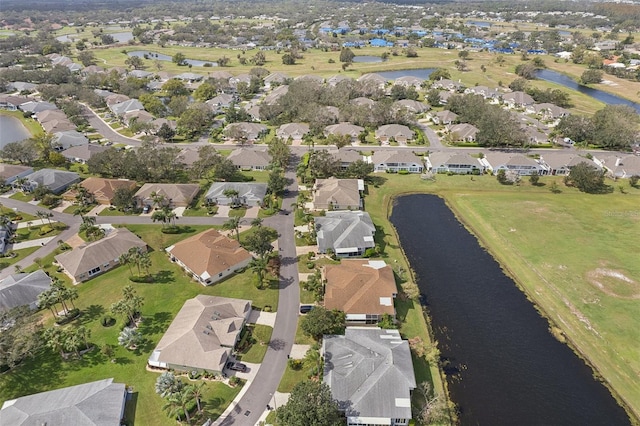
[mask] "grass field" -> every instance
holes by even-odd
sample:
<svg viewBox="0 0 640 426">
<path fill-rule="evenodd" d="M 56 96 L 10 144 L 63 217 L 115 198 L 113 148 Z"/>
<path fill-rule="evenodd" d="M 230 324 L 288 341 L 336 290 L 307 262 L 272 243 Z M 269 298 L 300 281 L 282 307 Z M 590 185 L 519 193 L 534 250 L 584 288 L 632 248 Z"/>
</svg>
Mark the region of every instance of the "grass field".
<svg viewBox="0 0 640 426">
<path fill-rule="evenodd" d="M 152 267 L 150 271 L 156 282 L 148 284 L 131 283 L 128 278 L 130 274 L 128 267 L 123 266 L 76 286 L 80 297 L 74 304 L 82 310 L 82 316 L 75 322 L 86 326 L 91 332 L 90 341 L 100 347 L 105 344 L 117 345 L 117 336 L 123 323 L 122 317 L 114 326 L 106 328 L 101 325 L 101 318 L 109 313 L 110 305 L 121 298 L 121 289 L 130 283 L 145 301 L 142 311 L 144 321 L 139 327 L 146 341 L 136 350 L 130 351 L 118 346 L 115 352 L 116 363 L 111 363 L 96 349 L 77 361 L 63 361 L 58 354 L 47 350 L 10 372 L 0 376 L 0 401 L 23 395 L 110 377 L 114 377 L 116 381 L 134 385 L 137 398 L 135 413 L 135 423 L 139 425 L 167 425 L 176 424 L 162 410 L 163 400 L 152 390 L 158 374 L 145 370 L 147 358 L 185 301 L 199 294 L 218 295 L 251 299 L 256 307 L 272 306 L 274 311 L 277 307 L 278 289 L 256 290 L 251 273 L 238 274 L 218 284 L 206 287 L 187 278 L 183 271 L 175 264 L 171 262 L 161 249 L 209 227 L 191 225 L 185 233 L 176 235 L 162 234 L 158 225 L 130 226 L 132 231 L 141 236 L 151 248 Z M 216 419 L 240 390 L 217 382 L 208 382 L 204 399 L 206 416 Z M 258 330 L 259 339 L 269 339 L 271 328 Z M 256 360 L 261 358 L 259 346 L 247 356 Z M 47 324 L 51 324 L 50 314 L 43 311 Z M 53 255 L 42 260 L 52 261 Z"/>
<path fill-rule="evenodd" d="M 561 340 L 565 339 L 584 358 L 592 365 L 613 390 L 614 394 L 628 405 L 636 417 L 640 416 L 640 383 L 637 379 L 640 368 L 640 354 L 637 349 L 640 338 L 640 265 L 637 261 L 637 246 L 640 236 L 640 189 L 631 188 L 627 181 L 614 184 L 625 186 L 626 194 L 618 192 L 605 195 L 588 195 L 563 186 L 560 177 L 542 177 L 542 186 L 533 186 L 525 181 L 519 186 L 500 186 L 492 176 L 476 177 L 473 182 L 466 176 L 438 176 L 435 182 L 421 180 L 416 176 L 383 175 L 384 184 L 377 188 L 370 186 L 367 207 L 375 222 L 383 228 L 386 250 L 391 258 L 403 262 L 396 254 L 395 238 L 386 219 L 387 208 L 396 194 L 410 192 L 436 193 L 444 198 L 457 215 L 500 262 L 556 329 L 555 335 Z M 555 180 L 561 185 L 562 193 L 552 194 L 547 187 Z M 415 320 L 408 320 L 406 326 L 415 327 Z"/>
</svg>

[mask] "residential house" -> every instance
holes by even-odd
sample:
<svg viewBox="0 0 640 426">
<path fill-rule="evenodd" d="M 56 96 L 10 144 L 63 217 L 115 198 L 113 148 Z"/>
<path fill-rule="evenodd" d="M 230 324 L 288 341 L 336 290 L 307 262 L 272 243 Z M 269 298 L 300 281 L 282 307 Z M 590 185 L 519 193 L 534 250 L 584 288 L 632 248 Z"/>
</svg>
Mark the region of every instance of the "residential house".
<svg viewBox="0 0 640 426">
<path fill-rule="evenodd" d="M 211 108 L 214 113 L 218 114 L 223 112 L 227 108 L 236 100 L 235 96 L 228 94 L 224 93 L 216 96 L 206 101 L 205 104 Z"/>
<path fill-rule="evenodd" d="M 587 158 L 578 155 L 574 153 L 562 153 L 556 152 L 542 155 L 538 161 L 545 169 L 544 174 L 565 176 L 569 174 L 571 168 L 581 163 L 585 163 L 594 168 L 601 169 L 595 162 Z"/>
<path fill-rule="evenodd" d="M 334 106 L 325 106 L 323 111 L 326 111 L 327 115 L 336 122 L 338 121 L 340 114 L 340 109 Z"/>
<path fill-rule="evenodd" d="M 7 84 L 7 87 L 8 91 L 13 91 L 21 93 L 24 92 L 32 92 L 36 90 L 37 89 L 37 85 L 32 83 L 26 82 L 21 82 L 15 81 L 17 82 L 11 82 Z"/>
<path fill-rule="evenodd" d="M 54 110 L 58 109 L 55 104 L 43 101 L 34 101 L 32 100 L 25 103 L 20 104 L 19 109 L 25 112 L 29 112 L 33 114 L 36 114 L 43 111 L 48 110 Z"/>
<path fill-rule="evenodd" d="M 47 110 L 41 111 L 37 113 L 32 116 L 42 125 L 50 121 L 55 120 L 68 120 L 67 116 L 62 110 L 56 109 Z"/>
<path fill-rule="evenodd" d="M 406 87 L 412 87 L 417 90 L 421 89 L 422 83 L 426 80 L 413 76 L 404 76 L 398 78 L 394 80 L 394 85 L 398 85 Z"/>
<path fill-rule="evenodd" d="M 376 86 L 381 89 L 384 89 L 387 83 L 387 79 L 383 77 L 379 74 L 373 73 L 367 73 L 369 74 L 364 74 L 357 79 L 358 82 L 369 82 L 375 86 Z"/>
<path fill-rule="evenodd" d="M 494 99 L 500 96 L 497 90 L 490 88 L 486 86 L 482 86 L 478 85 L 480 86 L 475 86 L 465 89 L 464 94 L 474 94 L 483 96 L 483 98 L 488 99 Z"/>
<path fill-rule="evenodd" d="M 372 108 L 376 105 L 376 101 L 373 100 L 365 97 L 356 97 L 358 98 L 351 99 L 350 102 L 353 105 L 360 107 L 365 107 Z"/>
<path fill-rule="evenodd" d="M 13 231 L 14 231 L 12 223 L 5 224 L 0 224 L 0 255 L 6 252 L 10 244 L 11 237 L 13 236 Z"/>
<path fill-rule="evenodd" d="M 336 151 L 329 151 L 336 160 L 340 161 L 341 166 L 341 170 L 346 170 L 349 166 L 351 164 L 357 161 L 364 161 L 364 157 L 362 156 L 361 152 L 355 149 L 347 148 L 341 148 Z"/>
<path fill-rule="evenodd" d="M 267 105 L 274 105 L 279 99 L 281 97 L 288 93 L 289 87 L 288 85 L 281 85 L 272 90 L 268 95 L 264 97 L 263 103 Z"/>
<path fill-rule="evenodd" d="M 211 285 L 223 279 L 248 265 L 252 259 L 251 254 L 243 248 L 236 239 L 229 238 L 221 234 L 215 229 L 210 229 L 181 241 L 167 248 L 171 260 L 177 263 L 203 285 Z"/>
<path fill-rule="evenodd" d="M 70 131 L 75 131 L 77 126 L 67 119 L 65 118 L 60 120 L 56 119 L 50 120 L 42 123 L 42 127 L 45 133 L 56 133 Z"/>
<path fill-rule="evenodd" d="M 47 187 L 53 194 L 60 194 L 70 186 L 75 183 L 81 180 L 79 175 L 74 172 L 65 171 L 54 169 L 41 169 L 25 177 L 27 181 L 23 188 L 28 191 L 32 191 L 41 186 Z"/>
<path fill-rule="evenodd" d="M 239 169 L 244 170 L 265 170 L 269 168 L 271 164 L 271 157 L 266 150 L 239 148 L 232 151 L 227 158 Z"/>
<path fill-rule="evenodd" d="M 257 123 L 241 122 L 237 122 L 227 125 L 224 130 L 224 133 L 227 138 L 231 138 L 241 142 L 246 141 L 252 142 L 257 140 L 264 134 L 268 133 L 268 129 L 265 125 Z"/>
<path fill-rule="evenodd" d="M 243 182 L 214 182 L 206 193 L 205 198 L 208 203 L 220 205 L 233 205 L 256 206 L 260 206 L 262 203 L 267 191 L 267 183 Z M 228 191 L 236 191 L 238 196 L 229 196 L 224 194 Z"/>
<path fill-rule="evenodd" d="M 418 114 L 424 113 L 430 109 L 430 106 L 424 103 L 413 100 L 408 99 L 405 99 L 394 102 L 393 107 L 397 109 L 404 108 L 413 113 Z"/>
<path fill-rule="evenodd" d="M 379 127 L 375 132 L 375 136 L 378 140 L 384 144 L 389 144 L 392 140 L 401 144 L 405 144 L 413 139 L 416 133 L 407 126 L 398 124 L 387 124 Z"/>
<path fill-rule="evenodd" d="M 0 179 L 6 184 L 12 184 L 16 179 L 20 178 L 25 177 L 33 173 L 33 168 L 28 166 L 16 165 L 9 164 L 5 163 L 0 163 Z"/>
<path fill-rule="evenodd" d="M 37 270 L 30 273 L 18 273 L 10 275 L 0 281 L 0 312 L 6 312 L 14 308 L 21 306 L 27 306 L 31 309 L 36 309 L 38 306 L 38 296 L 43 292 L 50 288 L 52 281 L 50 277 L 42 270 Z"/>
<path fill-rule="evenodd" d="M 128 76 L 131 76 L 137 78 L 145 78 L 152 77 L 153 73 L 148 71 L 142 70 L 132 70 L 127 73 Z"/>
<path fill-rule="evenodd" d="M 542 120 L 556 120 L 567 116 L 571 113 L 566 109 L 560 107 L 550 103 L 541 103 L 539 104 L 535 104 L 528 108 L 527 112 L 536 114 L 540 116 Z"/>
<path fill-rule="evenodd" d="M 353 79 L 349 77 L 342 74 L 336 74 L 326 80 L 327 85 L 332 86 L 330 87 L 335 87 L 340 83 L 344 81 L 353 81 Z"/>
<path fill-rule="evenodd" d="M 395 318 L 396 314 L 393 301 L 397 294 L 397 289 L 393 269 L 382 260 L 358 259 L 343 259 L 338 265 L 326 265 L 323 269 L 323 278 L 325 282 L 324 307 L 330 310 L 336 309 L 345 312 L 347 325 L 370 325 L 377 324 L 385 314 Z"/>
<path fill-rule="evenodd" d="M 188 83 L 192 83 L 197 82 L 203 80 L 204 76 L 202 75 L 190 72 L 185 72 L 174 76 L 174 78 Z"/>
<path fill-rule="evenodd" d="M 76 146 L 87 145 L 89 142 L 88 138 L 83 134 L 75 130 L 71 130 L 67 131 L 63 131 L 54 133 L 52 143 L 53 148 L 57 151 L 63 151 L 71 147 Z"/>
<path fill-rule="evenodd" d="M 323 216 L 315 217 L 316 239 L 319 253 L 327 253 L 328 250 L 332 250 L 337 256 L 344 257 L 362 256 L 369 249 L 375 247 L 374 237 L 375 231 L 375 227 L 368 213 L 360 211 L 329 211 Z"/>
<path fill-rule="evenodd" d="M 124 417 L 127 395 L 125 383 L 113 383 L 113 378 L 101 380 L 40 393 L 24 396 L 4 402 L 0 411 L 0 424 L 16 426 L 21 425 L 60 425 L 117 426 L 121 425 Z"/>
<path fill-rule="evenodd" d="M 326 179 L 317 179 L 313 188 L 312 195 L 311 210 L 359 210 L 363 207 L 361 194 L 365 188 L 363 179 L 340 179 L 333 177 Z"/>
<path fill-rule="evenodd" d="M 294 80 L 299 81 L 309 81 L 314 82 L 318 84 L 323 84 L 324 82 L 324 78 L 316 74 L 305 74 L 307 75 L 303 75 L 295 77 Z"/>
<path fill-rule="evenodd" d="M 418 173 L 422 173 L 423 169 L 423 163 L 421 157 L 405 150 L 397 151 L 386 150 L 384 151 L 375 151 L 373 155 L 370 158 L 370 162 L 374 164 L 374 172 L 387 172 L 396 173 L 401 172 Z"/>
<path fill-rule="evenodd" d="M 156 118 L 151 114 L 144 110 L 137 110 L 133 111 L 128 111 L 123 114 L 122 118 L 123 122 L 129 126 L 134 119 L 138 123 L 151 123 Z"/>
<path fill-rule="evenodd" d="M 86 189 L 92 195 L 94 200 L 99 204 L 104 205 L 110 205 L 118 189 L 134 189 L 137 182 L 125 179 L 110 179 L 93 177 L 89 177 L 80 183 L 80 186 Z M 63 198 L 67 200 L 74 201 L 78 191 L 71 189 L 63 194 Z"/>
<path fill-rule="evenodd" d="M 276 131 L 276 136 L 286 141 L 290 138 L 294 141 L 301 141 L 308 132 L 309 134 L 309 125 L 305 123 L 288 123 L 280 126 Z"/>
<path fill-rule="evenodd" d="M 153 367 L 183 371 L 196 371 L 214 373 L 222 373 L 240 336 L 241 332 L 251 313 L 251 301 L 247 300 L 205 295 L 202 294 L 186 301 L 148 359 L 148 364 Z"/>
<path fill-rule="evenodd" d="M 30 101 L 29 97 L 16 95 L 0 94 L 0 109 L 12 110 L 13 111 L 18 110 L 20 105 Z"/>
<path fill-rule="evenodd" d="M 534 100 L 531 96 L 524 92 L 520 91 L 513 92 L 501 95 L 505 105 L 511 108 L 524 108 L 532 106 L 534 104 Z"/>
<path fill-rule="evenodd" d="M 437 80 L 432 83 L 431 88 L 448 90 L 453 92 L 461 90 L 465 87 L 460 81 L 455 81 L 448 79 L 440 78 L 442 79 Z"/>
<path fill-rule="evenodd" d="M 521 176 L 531 175 L 534 171 L 540 175 L 544 174 L 545 169 L 540 163 L 529 157 L 516 153 L 489 152 L 484 158 L 480 159 L 481 163 L 493 174 L 497 174 L 500 170 L 511 171 L 515 172 Z"/>
<path fill-rule="evenodd" d="M 282 73 L 276 73 L 278 72 L 267 75 L 264 79 L 263 82 L 266 89 L 269 90 L 277 86 L 284 85 L 289 78 L 288 76 Z"/>
<path fill-rule="evenodd" d="M 107 103 L 112 113 L 119 117 L 123 117 L 126 113 L 134 111 L 143 110 L 144 108 L 141 102 L 136 99 L 129 99 L 122 102 L 117 103 L 109 105 L 107 101 Z"/>
<path fill-rule="evenodd" d="M 180 184 L 146 183 L 137 191 L 135 195 L 140 206 L 154 206 L 154 196 L 160 196 L 164 199 L 162 204 L 171 208 L 180 207 L 186 207 L 190 205 L 200 190 L 200 186 L 196 184 Z"/>
<path fill-rule="evenodd" d="M 119 257 L 123 254 L 127 253 L 131 248 L 136 248 L 144 252 L 148 249 L 146 243 L 126 228 L 117 228 L 112 230 L 102 239 L 88 243 L 83 244 L 70 251 L 63 252 L 55 257 L 56 262 L 62 267 L 67 275 L 70 276 L 75 283 L 86 281 L 98 275 L 108 271 L 120 265 Z"/>
<path fill-rule="evenodd" d="M 449 133 L 454 141 L 473 142 L 476 140 L 476 136 L 478 131 L 477 127 L 467 123 L 462 123 L 460 124 L 450 125 L 448 128 Z"/>
<path fill-rule="evenodd" d="M 131 99 L 127 96 L 122 94 L 113 93 L 106 96 L 105 97 L 105 103 L 106 103 L 108 107 L 125 102 Z"/>
<path fill-rule="evenodd" d="M 344 412 L 347 418 L 346 424 L 350 426 L 369 425 L 407 426 L 412 418 L 411 403 L 411 393 L 416 387 L 416 380 L 408 341 L 402 339 L 398 330 L 385 330 L 378 328 L 347 327 L 344 335 L 336 335 L 324 336 L 321 354 L 325 360 L 323 382 L 329 386 L 333 399 L 337 400 L 339 406 Z"/>
<path fill-rule="evenodd" d="M 437 125 L 441 124 L 442 125 L 449 125 L 457 121 L 458 115 L 449 110 L 444 110 L 436 113 L 431 116 L 431 120 Z"/>
<path fill-rule="evenodd" d="M 356 141 L 359 135 L 365 128 L 346 122 L 342 122 L 337 124 L 326 126 L 324 132 L 325 136 L 334 135 L 348 135 L 351 137 L 352 141 Z"/>
<path fill-rule="evenodd" d="M 429 165 L 428 169 L 435 173 L 471 174 L 481 174 L 484 170 L 484 165 L 480 162 L 478 158 L 473 157 L 467 153 L 461 152 L 434 152 L 428 156 Z"/>
<path fill-rule="evenodd" d="M 640 176 L 640 156 L 628 154 L 629 155 L 607 155 L 607 153 L 603 153 L 601 154 L 597 154 L 594 158 L 594 163 L 606 170 L 609 175 L 618 178 L 629 178 L 633 176 Z"/>
<path fill-rule="evenodd" d="M 61 152 L 64 157 L 71 162 L 80 163 L 85 164 L 94 155 L 108 150 L 108 147 L 93 143 L 90 143 L 85 145 L 73 146 Z"/>
</svg>

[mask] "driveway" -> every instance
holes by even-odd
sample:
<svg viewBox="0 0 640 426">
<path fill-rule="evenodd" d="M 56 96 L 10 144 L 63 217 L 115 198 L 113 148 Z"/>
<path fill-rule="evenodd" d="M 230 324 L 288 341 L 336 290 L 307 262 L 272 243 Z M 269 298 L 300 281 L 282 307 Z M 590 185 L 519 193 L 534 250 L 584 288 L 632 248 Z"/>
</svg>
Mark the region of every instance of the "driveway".
<svg viewBox="0 0 640 426">
<path fill-rule="evenodd" d="M 253 206 L 246 210 L 244 217 L 244 218 L 249 219 L 253 219 L 258 217 L 258 212 L 259 214 L 260 207 L 256 206 Z"/>
<path fill-rule="evenodd" d="M 253 309 L 247 322 L 251 323 L 270 326 L 270 327 L 274 327 L 277 313 L 271 312 L 267 312 L 255 310 Z"/>
<path fill-rule="evenodd" d="M 91 109 L 87 105 L 83 104 L 84 108 L 84 115 L 88 120 L 91 126 L 100 134 L 105 138 L 110 140 L 111 142 L 125 145 L 140 146 L 142 141 L 132 138 L 126 137 L 118 133 L 114 130 Z"/>
<path fill-rule="evenodd" d="M 219 205 L 218 208 L 216 215 L 216 217 L 227 218 L 229 217 L 230 207 L 230 206 Z"/>
</svg>

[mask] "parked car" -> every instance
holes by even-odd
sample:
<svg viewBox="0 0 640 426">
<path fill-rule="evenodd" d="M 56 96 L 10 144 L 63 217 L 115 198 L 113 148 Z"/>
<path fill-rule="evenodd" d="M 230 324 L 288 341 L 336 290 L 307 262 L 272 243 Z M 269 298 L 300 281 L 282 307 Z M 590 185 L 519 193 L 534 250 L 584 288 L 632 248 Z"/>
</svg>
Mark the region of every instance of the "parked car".
<svg viewBox="0 0 640 426">
<path fill-rule="evenodd" d="M 300 312 L 301 314 L 305 314 L 311 311 L 314 307 L 313 305 L 301 305 L 300 308 Z"/>
<path fill-rule="evenodd" d="M 149 213 L 149 212 L 151 208 L 151 206 L 149 205 L 144 205 L 143 210 L 142 210 L 144 214 Z"/>
<path fill-rule="evenodd" d="M 231 362 L 227 363 L 226 368 L 230 370 L 242 372 L 246 372 L 247 371 L 247 367 L 245 364 L 237 362 Z"/>
</svg>

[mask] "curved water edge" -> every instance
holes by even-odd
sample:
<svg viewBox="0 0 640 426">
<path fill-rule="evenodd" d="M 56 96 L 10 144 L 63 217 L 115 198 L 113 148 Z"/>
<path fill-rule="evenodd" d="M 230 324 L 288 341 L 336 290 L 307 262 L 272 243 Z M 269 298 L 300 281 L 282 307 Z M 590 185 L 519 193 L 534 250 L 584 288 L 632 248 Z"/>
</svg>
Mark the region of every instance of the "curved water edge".
<svg viewBox="0 0 640 426">
<path fill-rule="evenodd" d="M 468 231 L 442 199 L 435 195 L 403 195 L 394 197 L 389 219 L 395 228 L 405 255 L 418 278 L 417 283 L 429 302 L 430 318 L 442 353 L 451 397 L 459 406 L 462 424 L 520 425 L 551 424 L 629 425 L 629 419 L 624 411 L 616 402 L 607 388 L 593 378 L 593 371 L 567 346 L 557 341 L 548 331 L 548 323 L 510 278 L 506 276 L 498 263 L 479 245 L 477 237 Z M 428 207 L 429 215 L 423 214 Z"/>
<path fill-rule="evenodd" d="M 632 107 L 640 114 L 640 104 L 613 94 L 588 86 L 581 85 L 570 77 L 559 72 L 547 69 L 543 69 L 536 72 L 536 78 L 558 84 L 591 97 L 607 104 L 620 105 L 626 105 Z"/>
<path fill-rule="evenodd" d="M 3 129 L 0 133 L 0 148 L 2 148 L 9 143 L 21 141 L 30 138 L 31 134 L 19 119 L 10 115 L 2 114 L 0 112 L 0 129 Z"/>
<path fill-rule="evenodd" d="M 366 55 L 356 55 L 353 59 L 354 64 L 355 63 L 379 63 L 383 62 L 383 60 L 380 56 Z"/>
<path fill-rule="evenodd" d="M 165 61 L 172 62 L 172 57 L 168 55 L 160 53 L 148 51 L 131 51 L 126 53 L 129 56 L 135 56 L 147 59 Z M 185 64 L 189 65 L 201 67 L 205 67 L 205 64 L 211 64 L 207 66 L 215 67 L 218 64 L 214 61 L 207 61 L 191 59 L 185 59 Z"/>
</svg>

